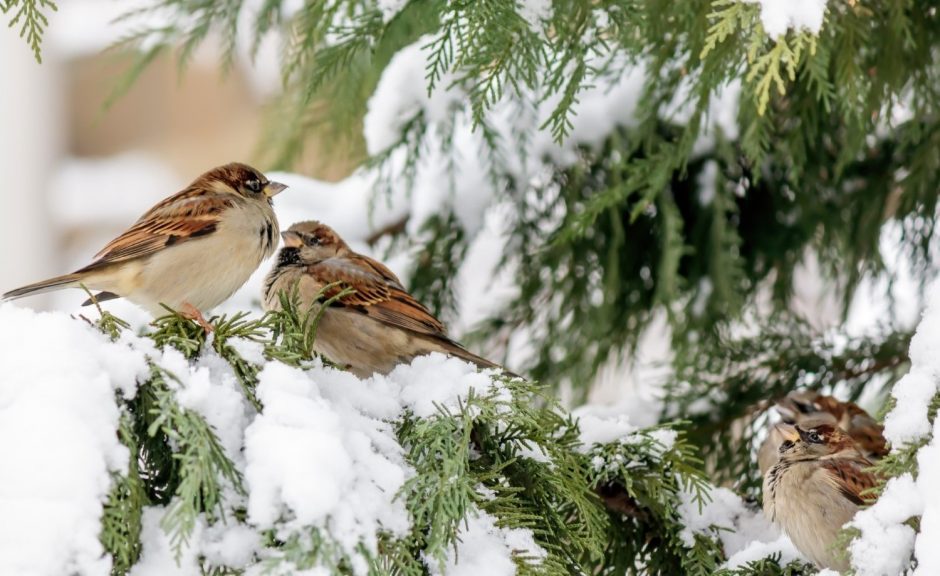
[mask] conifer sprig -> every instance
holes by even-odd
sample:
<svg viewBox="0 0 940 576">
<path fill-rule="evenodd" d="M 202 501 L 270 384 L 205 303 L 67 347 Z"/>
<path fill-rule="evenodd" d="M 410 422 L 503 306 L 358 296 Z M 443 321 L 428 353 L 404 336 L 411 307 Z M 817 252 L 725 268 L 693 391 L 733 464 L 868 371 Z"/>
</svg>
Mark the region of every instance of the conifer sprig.
<svg viewBox="0 0 940 576">
<path fill-rule="evenodd" d="M 51 0 L 0 0 L 0 11 L 10 16 L 9 27 L 14 29 L 19 28 L 19 35 L 26 40 L 33 52 L 35 58 L 38 63 L 42 62 L 41 44 L 44 32 L 48 25 L 48 19 L 47 15 L 49 11 L 54 12 L 58 10 L 57 4 Z"/>
</svg>

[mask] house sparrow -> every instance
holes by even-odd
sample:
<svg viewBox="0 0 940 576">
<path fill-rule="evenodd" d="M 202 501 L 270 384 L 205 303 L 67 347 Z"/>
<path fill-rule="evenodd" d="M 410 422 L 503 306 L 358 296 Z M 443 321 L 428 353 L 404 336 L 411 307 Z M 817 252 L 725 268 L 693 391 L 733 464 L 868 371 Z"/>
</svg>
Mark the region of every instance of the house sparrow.
<svg viewBox="0 0 940 576">
<path fill-rule="evenodd" d="M 763 489 L 763 508 L 768 518 L 782 527 L 796 547 L 818 566 L 843 571 L 848 569 L 848 562 L 834 546 L 843 525 L 851 520 L 860 507 L 872 501 L 874 497 L 863 492 L 876 486 L 877 478 L 867 470 L 873 464 L 860 453 L 851 437 L 840 429 L 827 423 L 808 429 L 800 426 L 778 425 L 778 430 L 784 440 L 779 449 L 780 457 L 764 476 Z"/>
<path fill-rule="evenodd" d="M 352 251 L 343 239 L 331 228 L 318 222 L 296 223 L 282 234 L 284 245 L 264 285 L 263 303 L 266 310 L 281 309 L 281 292 L 291 294 L 296 288 L 302 307 L 310 308 L 316 305 L 315 298 L 326 300 L 336 298 L 324 311 L 318 325 L 314 349 L 360 377 L 369 377 L 374 373 L 387 374 L 399 364 L 408 362 L 417 356 L 438 352 L 458 357 L 484 368 L 499 368 L 496 364 L 471 353 L 449 337 L 444 326 L 427 308 L 408 293 L 394 273 L 380 262 Z M 349 294 L 337 297 L 343 290 L 352 290 Z M 335 284 L 321 293 L 323 288 Z"/>
<path fill-rule="evenodd" d="M 178 310 L 185 316 L 195 320 L 207 330 L 212 330 L 200 312 L 222 303 L 241 286 L 264 259 L 274 252 L 279 228 L 272 206 L 272 197 L 287 187 L 283 184 L 269 181 L 262 173 L 244 164 L 231 163 L 213 169 L 200 176 L 185 189 L 155 205 L 132 226 L 102 249 L 91 264 L 72 273 L 32 284 L 5 293 L 1 298 L 8 300 L 64 288 L 84 286 L 102 292 L 95 297 L 99 301 L 124 297 L 157 316 L 165 314 L 162 304 Z"/>
<path fill-rule="evenodd" d="M 863 455 L 870 460 L 877 461 L 888 453 L 887 443 L 883 435 L 883 427 L 863 409 L 853 402 L 843 402 L 831 396 L 825 396 L 813 391 L 795 391 L 777 401 L 775 408 L 785 424 L 794 424 L 806 429 L 825 424 L 838 427 L 847 433 L 855 442 L 856 446 Z M 772 428 L 758 451 L 758 463 L 762 477 L 778 459 L 779 447 L 785 440 L 776 429 Z"/>
</svg>

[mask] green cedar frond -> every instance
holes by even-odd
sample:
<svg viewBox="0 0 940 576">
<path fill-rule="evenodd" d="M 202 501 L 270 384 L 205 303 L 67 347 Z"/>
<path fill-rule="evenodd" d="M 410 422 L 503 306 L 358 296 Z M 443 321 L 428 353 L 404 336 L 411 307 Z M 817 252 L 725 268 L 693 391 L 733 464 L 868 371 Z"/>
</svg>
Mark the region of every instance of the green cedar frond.
<svg viewBox="0 0 940 576">
<path fill-rule="evenodd" d="M 57 4 L 52 0 L 0 0 L 0 10 L 5 14 L 12 14 L 9 23 L 10 28 L 19 28 L 19 35 L 26 40 L 32 50 L 37 63 L 42 63 L 41 50 L 41 44 L 43 35 L 48 24 L 47 10 L 54 12 L 58 10 Z"/>
</svg>

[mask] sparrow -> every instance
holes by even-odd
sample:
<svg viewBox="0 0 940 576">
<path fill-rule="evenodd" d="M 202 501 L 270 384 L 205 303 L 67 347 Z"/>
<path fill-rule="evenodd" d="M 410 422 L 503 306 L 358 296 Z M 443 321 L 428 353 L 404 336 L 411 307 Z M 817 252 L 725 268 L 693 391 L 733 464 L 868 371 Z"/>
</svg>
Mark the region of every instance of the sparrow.
<svg viewBox="0 0 940 576">
<path fill-rule="evenodd" d="M 249 277 L 264 259 L 272 255 L 276 248 L 279 229 L 272 205 L 272 197 L 286 188 L 283 184 L 270 181 L 258 170 L 241 163 L 230 163 L 205 172 L 183 190 L 159 202 L 123 233 L 105 246 L 90 264 L 72 273 L 28 285 L 3 294 L 2 299 L 9 300 L 65 288 L 85 287 L 102 291 L 93 298 L 100 301 L 123 297 L 143 307 L 155 316 L 165 315 L 163 304 L 198 322 L 207 332 L 212 329 L 201 313 L 229 298 Z"/>
<path fill-rule="evenodd" d="M 329 300 L 329 305 L 323 310 L 317 329 L 314 350 L 362 378 L 391 372 L 398 364 L 407 363 L 417 356 L 438 352 L 457 357 L 483 368 L 501 368 L 496 364 L 472 353 L 449 337 L 443 324 L 405 289 L 398 277 L 382 263 L 353 251 L 333 229 L 315 220 L 292 225 L 282 236 L 284 245 L 263 286 L 263 306 L 268 311 L 281 310 L 281 294 L 297 293 L 302 308 L 321 311 L 316 307 Z"/>
<path fill-rule="evenodd" d="M 879 460 L 889 452 L 883 433 L 883 426 L 855 403 L 841 401 L 831 396 L 825 396 L 813 391 L 793 391 L 776 402 L 776 409 L 785 424 L 794 424 L 806 429 L 825 424 L 838 427 L 849 435 L 855 442 L 856 446 L 865 457 L 873 461 Z M 778 458 L 778 449 L 784 439 L 776 429 L 772 428 L 758 451 L 758 463 L 762 477 Z"/>
<path fill-rule="evenodd" d="M 779 424 L 778 431 L 784 439 L 779 449 L 779 459 L 765 474 L 763 484 L 763 509 L 768 518 L 782 527 L 793 543 L 802 553 L 819 567 L 845 571 L 849 566 L 842 553 L 834 548 L 843 525 L 850 521 L 861 507 L 872 502 L 875 496 L 865 492 L 878 484 L 878 478 L 868 470 L 873 464 L 859 450 L 850 436 L 836 426 L 824 424 L 811 428 Z"/>
</svg>

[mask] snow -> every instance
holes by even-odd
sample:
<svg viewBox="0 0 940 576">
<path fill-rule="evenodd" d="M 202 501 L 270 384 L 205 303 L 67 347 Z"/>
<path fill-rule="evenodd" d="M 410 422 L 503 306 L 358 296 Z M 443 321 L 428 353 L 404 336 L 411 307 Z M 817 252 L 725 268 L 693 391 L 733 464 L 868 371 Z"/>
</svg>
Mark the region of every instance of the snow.
<svg viewBox="0 0 940 576">
<path fill-rule="evenodd" d="M 460 401 L 467 398 L 472 391 L 477 397 L 493 395 L 498 400 L 509 401 L 511 396 L 508 390 L 501 386 L 490 377 L 496 372 L 492 370 L 477 371 L 475 367 L 454 357 L 448 357 L 438 352 L 414 359 L 413 363 L 400 365 L 387 376 L 391 382 L 401 387 L 401 397 L 404 404 L 415 416 L 425 418 L 438 414 L 440 410 L 450 413 L 458 412 Z"/>
<path fill-rule="evenodd" d="M 552 0 L 521 0 L 518 4 L 518 12 L 522 18 L 526 20 L 533 29 L 538 32 L 542 31 L 543 22 L 550 19 L 552 15 Z"/>
<path fill-rule="evenodd" d="M 903 523 L 910 517 L 922 513 L 921 495 L 917 489 L 915 482 L 908 473 L 890 480 L 880 498 L 873 506 L 857 513 L 850 525 L 861 530 L 861 536 L 850 544 L 850 551 L 852 562 L 858 576 L 876 576 L 884 574 L 901 574 L 906 566 L 914 544 L 915 536 L 913 528 Z"/>
<path fill-rule="evenodd" d="M 485 573 L 489 576 L 511 576 L 516 574 L 516 567 L 513 561 L 514 556 L 521 555 L 536 563 L 548 554 L 535 542 L 532 532 L 527 529 L 511 529 L 498 527 L 494 517 L 479 509 L 469 515 L 466 525 L 459 529 L 457 547 L 449 549 L 443 568 L 436 561 L 425 558 L 430 573 L 434 576 L 442 575 L 451 576 L 474 576 Z"/>
<path fill-rule="evenodd" d="M 191 366 L 180 352 L 169 347 L 158 356 L 157 363 L 170 371 L 177 380 L 168 379 L 168 385 L 176 390 L 176 398 L 181 406 L 199 412 L 214 429 L 229 459 L 239 463 L 242 459 L 243 432 L 253 414 L 254 410 L 245 398 L 240 385 L 231 366 L 212 350 L 207 351 Z"/>
<path fill-rule="evenodd" d="M 120 415 L 114 393 L 131 396 L 135 393 L 137 377 L 147 370 L 143 354 L 128 347 L 124 342 L 113 343 L 101 334 L 63 314 L 37 313 L 8 304 L 0 305 L 0 463 L 0 574 L 59 575 L 69 573 L 109 575 L 110 563 L 98 539 L 100 517 L 113 473 L 127 469 L 129 453 L 115 435 Z"/>
<path fill-rule="evenodd" d="M 874 576 L 884 574 L 899 574 L 908 568 L 912 552 L 919 563 L 913 574 L 934 574 L 940 567 L 940 552 L 936 545 L 940 531 L 937 526 L 940 509 L 937 487 L 940 482 L 940 418 L 931 425 L 928 419 L 928 405 L 937 393 L 940 380 L 940 284 L 935 283 L 930 290 L 930 302 L 912 340 L 910 348 L 911 370 L 891 390 L 896 404 L 885 420 L 885 435 L 895 450 L 927 443 L 917 451 L 918 477 L 906 474 L 891 479 L 875 504 L 857 514 L 851 524 L 862 533 L 850 546 L 853 567 L 859 576 Z M 919 535 L 906 522 L 919 515 L 921 522 Z"/>
<path fill-rule="evenodd" d="M 927 418 L 928 407 L 931 399 L 938 391 L 940 379 L 940 322 L 940 283 L 931 289 L 931 300 L 912 340 L 910 348 L 911 370 L 894 387 L 892 394 L 896 401 L 896 406 L 885 418 L 885 437 L 892 445 L 899 446 L 920 439 L 930 431 L 930 424 Z"/>
<path fill-rule="evenodd" d="M 917 490 L 920 494 L 924 508 L 920 523 L 920 533 L 915 544 L 915 554 L 918 561 L 918 566 L 914 572 L 914 576 L 925 576 L 933 574 L 940 574 L 940 549 L 937 545 L 940 541 L 940 481 L 940 419 L 936 419 L 934 427 L 932 441 L 928 446 L 920 450 L 917 457 L 919 472 L 917 483 Z"/>
<path fill-rule="evenodd" d="M 689 492 L 684 491 L 680 493 L 681 502 L 678 511 L 684 528 L 679 535 L 686 547 L 693 547 L 695 535 L 716 536 L 721 540 L 725 553 L 729 558 L 727 565 L 732 568 L 749 561 L 780 552 L 794 558 L 799 554 L 785 537 L 781 538 L 779 530 L 766 519 L 760 510 L 749 508 L 739 496 L 727 488 L 713 487 L 708 490 L 706 501 L 700 505 Z"/>
<path fill-rule="evenodd" d="M 698 201 L 701 206 L 709 206 L 715 198 L 719 166 L 715 160 L 708 160 L 697 178 L 697 184 L 698 188 L 697 197 Z"/>
<path fill-rule="evenodd" d="M 446 75 L 438 81 L 436 89 L 428 95 L 426 63 L 431 54 L 431 36 L 424 36 L 414 43 L 397 52 L 389 63 L 368 103 L 368 110 L 363 122 L 363 132 L 370 155 L 378 154 L 398 141 L 405 125 L 418 112 L 423 113 L 426 121 L 434 124 L 447 122 L 454 111 L 463 107 L 466 93 L 458 87 L 452 85 L 455 79 L 452 75 Z"/>
<path fill-rule="evenodd" d="M 373 553 L 377 550 L 377 534 L 381 529 L 400 536 L 406 533 L 410 526 L 403 500 L 395 497 L 411 471 L 403 461 L 402 451 L 396 442 L 392 425 L 354 410 L 348 404 L 331 401 L 321 393 L 319 382 L 330 380 L 348 381 L 348 374 L 323 369 L 312 374 L 286 365 L 271 363 L 259 375 L 258 396 L 265 409 L 245 431 L 246 482 L 249 488 L 248 512 L 249 522 L 262 528 L 279 528 L 282 536 L 316 526 L 329 534 L 345 553 L 354 556 L 360 543 Z"/>
<path fill-rule="evenodd" d="M 167 509 L 149 506 L 143 513 L 142 558 L 132 571 L 132 576 L 168 575 L 197 576 L 202 562 L 261 575 L 263 564 L 282 560 L 263 547 L 262 530 L 273 530 L 281 540 L 315 529 L 351 558 L 353 573 L 368 571 L 360 550 L 376 552 L 378 533 L 405 536 L 413 529 L 400 490 L 413 472 L 395 435 L 395 423 L 407 414 L 434 418 L 439 409 L 456 410 L 471 392 L 509 400 L 508 390 L 465 362 L 436 353 L 367 380 L 315 363 L 305 370 L 263 360 L 259 344 L 231 339 L 231 345 L 262 365 L 256 392 L 264 408 L 259 414 L 245 399 L 231 367 L 209 347 L 192 362 L 173 349 L 157 350 L 150 339 L 126 332 L 114 343 L 90 325 L 62 313 L 38 313 L 6 303 L 0 306 L 0 456 L 5 463 L 0 469 L 0 574 L 56 575 L 66 573 L 88 576 L 110 574 L 110 562 L 99 541 L 101 509 L 111 486 L 112 473 L 125 471 L 129 453 L 117 440 L 119 413 L 116 394 L 130 397 L 149 373 L 147 357 L 172 376 L 166 381 L 180 405 L 203 416 L 219 437 L 223 449 L 243 477 L 247 494 L 242 496 L 229 487 L 223 492 L 224 519 L 210 524 L 200 517 L 187 543 L 177 552 L 160 523 Z M 496 519 L 479 510 L 462 531 L 457 553 L 450 551 L 448 574 L 472 573 L 483 565 L 505 574 L 514 573 L 516 555 L 537 563 L 545 555 L 529 530 L 498 527 Z M 238 521 L 232 510 L 245 506 L 248 520 Z M 287 573 L 289 562 L 282 562 L 274 573 Z"/>
<path fill-rule="evenodd" d="M 248 526 L 240 524 L 232 524 L 216 523 L 202 530 L 202 542 L 199 549 L 208 562 L 214 565 L 239 567 L 247 565 L 262 546 L 262 537 L 257 531 Z"/>
<path fill-rule="evenodd" d="M 577 449 L 583 453 L 590 453 L 595 446 L 603 444 L 644 444 L 651 441 L 650 455 L 660 457 L 673 448 L 679 434 L 674 430 L 667 428 L 641 430 L 633 422 L 627 412 L 617 405 L 609 406 L 594 404 L 586 404 L 573 410 L 571 415 L 577 419 L 581 444 Z M 595 469 L 601 469 L 603 462 L 593 461 Z"/>
<path fill-rule="evenodd" d="M 742 567 L 748 563 L 775 555 L 779 555 L 781 566 L 795 560 L 806 561 L 784 533 L 773 540 L 754 540 L 748 543 L 744 548 L 730 556 L 725 564 L 728 569 L 735 569 Z M 816 575 L 821 576 L 822 572 Z"/>
<path fill-rule="evenodd" d="M 393 18 L 396 14 L 402 10 L 407 3 L 408 0 L 378 0 L 378 6 L 383 15 L 383 19 L 386 23 Z"/>
<path fill-rule="evenodd" d="M 678 511 L 684 528 L 680 533 L 684 546 L 693 547 L 695 535 L 718 538 L 721 542 L 727 559 L 722 568 L 733 569 L 741 567 L 749 562 L 779 554 L 781 566 L 793 560 L 805 560 L 786 535 L 770 522 L 759 509 L 748 506 L 737 494 L 727 488 L 712 487 L 707 490 L 707 499 L 701 506 L 688 491 L 680 492 L 681 501 Z"/>
<path fill-rule="evenodd" d="M 505 393 L 459 360 L 429 357 L 367 382 L 321 366 L 305 372 L 274 364 L 266 366 L 259 391 L 267 408 L 259 415 L 245 402 L 230 367 L 210 351 L 190 365 L 171 350 L 157 356 L 181 380 L 173 386 L 181 404 L 202 414 L 216 429 L 227 454 L 246 475 L 250 522 L 288 533 L 306 522 L 324 529 L 347 549 L 362 541 L 372 547 L 377 528 L 400 533 L 408 528 L 401 504 L 390 497 L 410 473 L 386 422 L 407 410 L 424 417 L 455 408 L 468 393 Z M 450 206 L 470 238 L 469 257 L 460 271 L 461 328 L 468 329 L 516 293 L 509 271 L 494 289 L 491 273 L 504 255 L 512 215 L 486 174 L 491 166 L 466 111 L 466 93 L 447 76 L 430 96 L 425 88 L 426 37 L 393 57 L 370 101 L 363 132 L 370 152 L 377 153 L 397 141 L 406 122 L 420 112 L 431 124 L 425 159 L 418 163 L 414 190 L 407 195 L 401 186 L 370 204 L 378 173 L 360 170 L 338 184 L 290 174 L 269 174 L 292 188 L 277 199 L 276 209 L 283 227 L 300 220 L 319 219 L 335 227 L 358 250 L 381 257 L 363 242 L 373 232 L 410 215 L 406 231 L 414 237 L 427 218 Z M 106 362 L 141 362 L 147 342 L 131 338 L 113 345 L 61 315 L 54 315 L 54 326 L 70 325 L 62 334 L 112 347 L 112 359 L 79 352 L 85 343 L 57 351 L 70 371 L 84 354 L 100 362 L 95 382 L 89 386 L 99 403 L 79 401 L 77 412 L 85 414 L 67 436 L 57 415 L 79 396 L 48 379 L 34 390 L 23 383 L 0 381 L 0 433 L 41 424 L 61 434 L 29 436 L 27 448 L 0 437 L 0 457 L 29 473 L 29 483 L 0 468 L 0 511 L 8 519 L 8 488 L 26 496 L 46 488 L 35 484 L 42 470 L 29 457 L 48 448 L 95 456 L 73 468 L 79 481 L 56 487 L 68 501 L 50 511 L 62 532 L 12 534 L 14 553 L 5 554 L 12 521 L 0 528 L 0 571 L 19 558 L 58 564 L 43 573 L 61 573 L 64 561 L 90 574 L 107 572 L 99 553 L 78 557 L 80 533 L 97 521 L 110 470 L 122 470 L 127 457 L 112 436 L 117 414 L 111 392 L 133 393 L 134 377 L 119 378 L 120 369 Z M 636 62 L 612 78 L 599 78 L 579 95 L 570 137 L 560 145 L 542 130 L 523 146 L 514 132 L 534 129 L 545 120 L 558 98 L 522 110 L 498 101 L 491 113 L 503 143 L 499 160 L 510 175 L 524 183 L 540 178 L 551 164 L 563 167 L 575 162 L 578 146 L 597 147 L 617 125 L 633 125 L 647 69 Z M 125 225 L 184 181 L 151 159 L 134 154 L 102 160 L 69 162 L 56 180 L 53 206 L 58 223 L 67 226 Z M 937 572 L 940 559 L 928 544 L 940 537 L 940 505 L 928 488 L 939 483 L 937 436 L 920 454 L 920 477 L 899 479 L 878 504 L 855 519 L 864 534 L 852 549 L 860 564 L 887 573 L 914 551 L 925 575 Z M 736 528 L 736 532 L 719 531 L 732 567 L 780 551 L 785 562 L 798 556 L 792 545 L 728 490 L 714 489 L 712 501 L 701 510 L 687 499 L 680 512 L 688 524 L 685 540 L 714 526 Z M 934 342 L 940 342 L 940 312 L 931 307 L 911 347 L 913 369 L 892 391 L 898 406 L 887 418 L 886 436 L 897 446 L 917 441 L 931 433 L 926 408 L 940 381 L 940 364 Z M 157 524 L 163 509 L 145 511 L 145 560 L 133 574 L 197 573 L 188 558 L 200 553 L 214 563 L 245 567 L 259 546 L 256 531 L 241 524 L 199 526 L 195 544 L 178 567 Z M 608 407 L 590 406 L 577 411 L 585 452 L 596 442 L 636 442 L 638 428 L 655 422 L 661 401 L 641 398 L 623 382 L 624 365 L 611 368 L 619 402 Z M 448 574 L 485 566 L 489 572 L 512 568 L 512 549 L 534 550 L 530 532 L 497 529 L 492 518 L 480 511 L 464 528 L 458 550 L 448 558 Z M 819 32 L 825 16 L 826 0 L 749 0 L 760 5 L 762 24 L 772 37 L 792 29 Z M 696 152 L 711 144 L 717 130 L 732 138 L 737 136 L 736 114 L 741 85 L 737 82 L 712 99 Z M 70 54 L 92 51 L 103 36 L 95 25 L 77 33 L 75 27 L 51 26 L 79 36 L 60 40 Z M 255 307 L 267 263 L 222 310 Z M 521 0 L 518 12 L 536 29 L 552 10 L 548 0 Z M 707 165 L 697 198 L 705 206 L 714 199 L 716 163 Z M 129 173 L 138 184 L 142 173 L 154 176 L 135 188 L 134 204 L 110 194 L 123 190 Z M 850 324 L 868 327 L 875 307 L 854 305 Z M 411 255 L 405 252 L 389 264 L 403 279 L 412 266 Z M 404 6 L 405 0 L 379 0 L 386 22 Z M 667 116 L 676 123 L 689 120 L 680 95 Z M 918 539 L 902 521 L 922 512 L 922 534 Z M 263 364 L 258 346 L 235 340 L 237 349 Z M 19 400 L 44 394 L 55 400 L 41 409 Z M 440 150 L 447 130 L 453 130 L 454 157 Z M 103 194 L 104 202 L 87 203 L 88 181 Z M 665 448 L 673 446 L 674 431 L 655 431 Z M 261 85 L 280 86 L 269 67 Z M 114 302 L 107 307 L 126 317 L 125 303 Z M 22 312 L 8 306 L 0 308 L 0 320 L 10 315 Z M 535 446 L 522 455 L 538 459 L 545 455 Z M 22 359 L 0 356 L 0 368 Z M 394 154 L 392 172 L 402 164 L 402 154 Z M 6 322 L 0 321 L 0 338 L 9 336 Z M 59 554 L 35 554 L 53 545 Z M 30 344 L 17 341 L 19 351 Z"/>
<path fill-rule="evenodd" d="M 785 34 L 790 29 L 804 29 L 815 34 L 819 32 L 822 26 L 826 10 L 827 0 L 744 0 L 750 3 L 760 4 L 762 25 L 765 31 L 770 37 L 777 37 Z"/>
<path fill-rule="evenodd" d="M 606 407 L 591 405 L 586 405 L 576 409 L 571 413 L 577 419 L 583 451 L 587 453 L 594 445 L 624 441 L 639 429 L 633 425 L 627 415 L 621 412 L 615 407 Z"/>
<path fill-rule="evenodd" d="M 195 547 L 184 547 L 178 558 L 169 537 L 160 526 L 163 517 L 166 511 L 164 507 L 148 507 L 143 510 L 142 521 L 142 532 L 141 536 L 142 548 L 140 560 L 136 563 L 130 572 L 130 576 L 195 576 L 201 573 L 197 559 L 199 549 Z M 193 537 L 194 541 L 198 540 L 205 525 L 200 521 L 194 530 Z"/>
<path fill-rule="evenodd" d="M 427 90 L 427 62 L 433 37 L 426 36 L 397 53 L 385 69 L 369 101 L 363 132 L 370 154 L 381 153 L 400 140 L 405 126 L 420 115 L 429 127 L 421 158 L 416 166 L 413 187 L 408 198 L 391 200 L 390 206 L 393 211 L 405 201 L 410 218 L 407 229 L 412 236 L 416 235 L 429 217 L 441 213 L 443 208 L 451 208 L 465 230 L 472 235 L 478 232 L 484 221 L 484 213 L 495 204 L 499 189 L 488 176 L 495 162 L 510 175 L 522 182 L 545 171 L 549 163 L 565 166 L 577 161 L 579 146 L 598 147 L 614 127 L 633 124 L 646 72 L 644 66 L 619 62 L 615 65 L 622 73 L 600 77 L 579 94 L 579 102 L 575 105 L 570 134 L 563 144 L 556 144 L 550 133 L 537 129 L 549 116 L 561 97 L 556 95 L 539 104 L 537 109 L 521 108 L 504 99 L 495 104 L 488 117 L 501 143 L 493 158 L 488 157 L 483 137 L 470 116 L 466 92 L 449 73 L 444 74 L 431 94 Z M 399 149 L 389 158 L 390 173 L 398 174 L 404 165 L 404 150 Z M 533 1 L 521 6 L 535 17 L 545 9 L 542 3 Z M 519 131 L 532 131 L 533 137 L 528 145 L 519 141 Z M 452 148 L 445 147 L 445 141 L 452 141 Z"/>
</svg>

